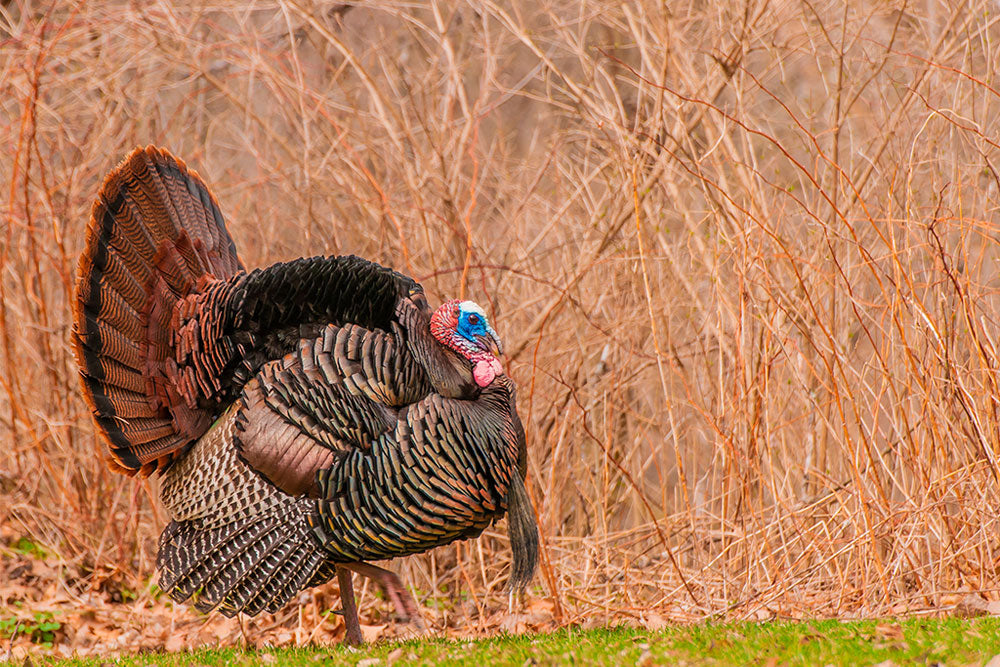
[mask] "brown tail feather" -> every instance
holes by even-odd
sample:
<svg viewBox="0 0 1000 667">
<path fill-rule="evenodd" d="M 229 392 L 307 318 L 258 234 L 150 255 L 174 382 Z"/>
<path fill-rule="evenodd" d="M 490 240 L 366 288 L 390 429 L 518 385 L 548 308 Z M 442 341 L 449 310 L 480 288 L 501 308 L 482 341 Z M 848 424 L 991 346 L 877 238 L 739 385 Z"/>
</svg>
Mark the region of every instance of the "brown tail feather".
<svg viewBox="0 0 1000 667">
<path fill-rule="evenodd" d="M 207 428 L 213 415 L 200 413 L 192 406 L 176 405 L 164 389 L 166 360 L 172 357 L 170 325 L 174 304 L 207 280 L 226 279 L 243 269 L 217 203 L 201 178 L 165 150 L 149 147 L 135 150 L 108 175 L 93 208 L 84 252 L 80 257 L 74 318 L 74 344 L 83 379 L 83 390 L 103 436 L 109 444 L 114 465 L 126 472 L 148 474 L 166 465 L 174 454 Z"/>
</svg>

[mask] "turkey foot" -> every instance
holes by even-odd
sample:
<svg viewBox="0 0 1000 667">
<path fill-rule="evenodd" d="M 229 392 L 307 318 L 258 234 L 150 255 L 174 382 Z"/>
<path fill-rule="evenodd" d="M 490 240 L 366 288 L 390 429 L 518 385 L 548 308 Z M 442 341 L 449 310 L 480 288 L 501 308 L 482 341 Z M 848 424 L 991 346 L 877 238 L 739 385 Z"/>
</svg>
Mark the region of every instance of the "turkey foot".
<svg viewBox="0 0 1000 667">
<path fill-rule="evenodd" d="M 412 622 L 419 630 L 426 630 L 425 625 L 417 610 L 416 604 L 412 596 L 395 573 L 379 567 L 365 563 L 357 562 L 338 565 L 338 571 L 351 570 L 376 582 L 383 590 L 392 603 L 397 614 L 403 622 Z"/>
</svg>

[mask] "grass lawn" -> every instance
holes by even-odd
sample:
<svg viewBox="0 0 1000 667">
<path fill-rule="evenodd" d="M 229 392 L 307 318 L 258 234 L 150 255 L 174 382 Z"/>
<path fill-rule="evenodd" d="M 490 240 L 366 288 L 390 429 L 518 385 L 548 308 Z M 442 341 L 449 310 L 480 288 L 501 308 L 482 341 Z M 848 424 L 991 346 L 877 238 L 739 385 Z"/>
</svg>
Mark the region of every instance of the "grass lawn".
<svg viewBox="0 0 1000 667">
<path fill-rule="evenodd" d="M 743 665 L 747 664 L 816 665 L 872 665 L 890 660 L 899 665 L 943 663 L 949 665 L 984 664 L 1000 652 L 1000 618 L 988 617 L 975 620 L 908 619 L 901 621 L 865 621 L 855 622 L 823 621 L 715 624 L 675 627 L 656 632 L 633 629 L 563 630 L 547 635 L 502 636 L 476 641 L 433 639 L 378 643 L 357 651 L 342 646 L 260 650 L 221 649 L 172 654 L 146 654 L 115 660 L 119 665 L 221 665 L 262 664 L 314 665 L 326 661 L 347 665 L 430 664 L 439 665 L 610 664 Z M 92 658 L 49 663 L 63 665 L 100 665 L 108 660 Z"/>
</svg>

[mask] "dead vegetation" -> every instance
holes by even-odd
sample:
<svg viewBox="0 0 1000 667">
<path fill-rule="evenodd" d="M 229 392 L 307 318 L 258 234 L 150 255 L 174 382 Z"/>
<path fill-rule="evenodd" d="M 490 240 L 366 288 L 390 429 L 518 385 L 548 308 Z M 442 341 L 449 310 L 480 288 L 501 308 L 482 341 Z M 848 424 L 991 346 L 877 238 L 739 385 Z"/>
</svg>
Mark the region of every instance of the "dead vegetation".
<svg viewBox="0 0 1000 667">
<path fill-rule="evenodd" d="M 84 607 L 110 574 L 140 598 L 115 612 L 135 621 L 155 608 L 201 627 L 194 611 L 166 609 L 146 588 L 161 522 L 147 485 L 108 472 L 78 389 L 68 338 L 75 262 L 88 212 L 103 175 L 136 144 L 158 143 L 181 156 L 213 185 L 247 266 L 320 253 L 355 253 L 416 276 L 436 300 L 467 294 L 488 306 L 505 341 L 530 444 L 530 486 L 543 530 L 542 568 L 527 606 L 540 626 L 594 619 L 651 623 L 707 617 L 864 616 L 938 609 L 973 591 L 1000 598 L 998 477 L 1000 473 L 998 205 L 1000 120 L 996 13 L 989 2 L 600 2 L 575 0 L 426 2 L 14 2 L 0 6 L 0 448 L 0 515 L 8 572 L 26 559 L 11 546 L 24 536 L 43 547 L 65 610 Z M 395 564 L 440 626 L 485 632 L 503 619 L 508 557 L 503 529 L 483 538 Z M 335 620 L 313 635 L 331 598 L 321 590 L 304 609 L 253 622 L 260 628 L 313 624 L 287 641 L 334 635 Z M 0 587 L 0 608 L 18 614 L 19 586 Z M 367 594 L 368 618 L 386 611 Z M 214 641 L 236 641 L 228 624 Z"/>
</svg>

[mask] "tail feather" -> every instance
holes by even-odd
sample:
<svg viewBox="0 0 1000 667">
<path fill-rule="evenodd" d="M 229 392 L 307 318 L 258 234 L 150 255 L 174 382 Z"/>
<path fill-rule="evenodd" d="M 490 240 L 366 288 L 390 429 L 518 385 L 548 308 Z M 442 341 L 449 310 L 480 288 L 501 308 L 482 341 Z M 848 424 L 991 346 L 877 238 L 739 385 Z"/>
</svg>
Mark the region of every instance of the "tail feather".
<svg viewBox="0 0 1000 667">
<path fill-rule="evenodd" d="M 92 307 L 85 310 L 88 319 L 104 323 L 127 335 L 133 340 L 138 340 L 141 336 L 144 323 L 142 315 L 136 310 L 132 306 L 123 295 L 116 291 L 108 289 L 101 292 L 101 299 L 95 299 Z"/>
<path fill-rule="evenodd" d="M 145 414 L 148 408 L 148 401 L 146 395 L 123 387 L 105 384 L 101 383 L 100 389 L 102 402 L 107 402 L 116 415 L 123 418 L 139 417 Z"/>
<path fill-rule="evenodd" d="M 158 442 L 165 438 L 169 438 L 173 432 L 172 425 L 155 418 L 134 418 L 126 421 L 121 427 L 121 431 L 133 446 L 134 452 L 138 454 L 156 449 Z"/>
<path fill-rule="evenodd" d="M 142 374 L 111 358 L 102 358 L 94 361 L 93 366 L 100 375 L 101 379 L 90 376 L 84 376 L 84 381 L 87 385 L 87 391 L 91 393 L 96 407 L 109 412 L 102 412 L 97 418 L 99 422 L 103 419 L 112 419 L 116 414 L 112 412 L 115 406 L 105 406 L 103 402 L 110 398 L 111 394 L 110 388 L 114 388 L 135 394 L 145 396 L 146 381 Z"/>
<path fill-rule="evenodd" d="M 84 392 L 104 437 L 110 442 L 113 461 L 126 472 L 147 474 L 165 466 L 177 451 L 206 430 L 213 415 L 201 415 L 171 399 L 165 364 L 173 351 L 169 325 L 174 305 L 206 279 L 226 279 L 243 270 L 218 206 L 201 177 L 165 151 L 150 147 L 135 150 L 109 174 L 93 207 L 84 251 L 80 258 L 74 319 L 74 342 L 83 377 Z"/>
<path fill-rule="evenodd" d="M 87 247 L 81 257 L 77 288 L 77 314 L 81 311 L 98 311 L 105 306 L 105 295 L 110 293 L 112 297 L 119 296 L 137 313 L 143 312 L 146 302 L 145 287 L 126 265 L 126 261 L 118 251 L 108 245 L 108 241 L 94 235 L 93 227 L 88 227 Z"/>
<path fill-rule="evenodd" d="M 96 349 L 106 356 L 111 358 L 134 370 L 141 372 L 145 369 L 145 356 L 142 342 L 131 337 L 125 332 L 120 331 L 116 326 L 87 314 L 84 319 L 87 332 L 84 344 L 88 349 Z"/>
</svg>

